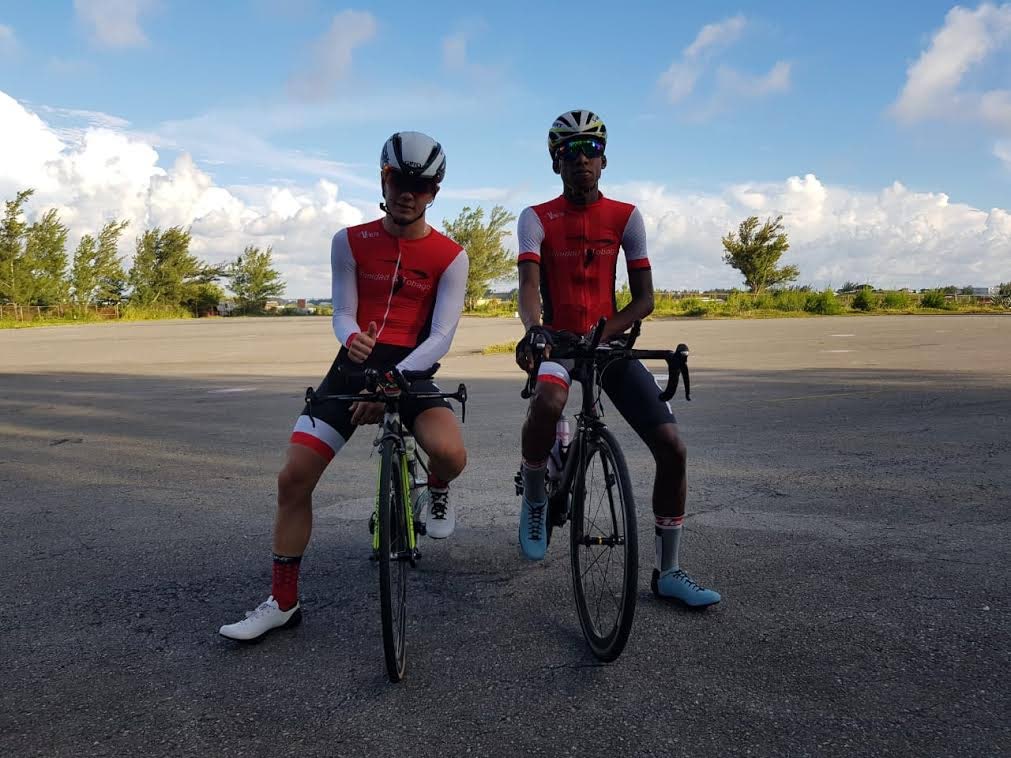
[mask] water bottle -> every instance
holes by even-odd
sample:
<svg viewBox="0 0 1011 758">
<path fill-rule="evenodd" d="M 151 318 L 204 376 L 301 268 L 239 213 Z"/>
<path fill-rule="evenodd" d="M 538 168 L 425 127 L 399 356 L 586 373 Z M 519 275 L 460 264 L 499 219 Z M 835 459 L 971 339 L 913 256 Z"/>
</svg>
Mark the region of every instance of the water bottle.
<svg viewBox="0 0 1011 758">
<path fill-rule="evenodd" d="M 558 481 L 562 475 L 569 446 L 571 442 L 571 430 L 568 418 L 563 414 L 559 419 L 556 425 L 556 437 L 548 461 L 548 478 Z"/>
<path fill-rule="evenodd" d="M 417 472 L 418 468 L 417 462 L 416 441 L 411 435 L 405 438 L 405 451 L 412 488 L 416 488 L 424 484 L 427 484 L 427 480 L 423 479 L 419 480 Z"/>
</svg>

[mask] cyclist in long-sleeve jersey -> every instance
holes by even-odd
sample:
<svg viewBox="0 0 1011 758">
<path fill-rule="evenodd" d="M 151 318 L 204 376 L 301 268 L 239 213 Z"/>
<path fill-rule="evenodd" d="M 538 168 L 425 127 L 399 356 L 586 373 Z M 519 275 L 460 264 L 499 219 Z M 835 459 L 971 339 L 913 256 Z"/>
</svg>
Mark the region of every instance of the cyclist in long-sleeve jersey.
<svg viewBox="0 0 1011 758">
<path fill-rule="evenodd" d="M 597 183 L 606 164 L 606 126 L 594 112 L 578 109 L 560 115 L 549 130 L 548 145 L 554 171 L 562 177 L 563 193 L 554 200 L 524 209 L 518 223 L 519 310 L 527 333 L 517 347 L 517 363 L 526 371 L 534 370 L 532 346 L 537 339 L 550 346 L 556 330 L 586 335 L 602 316 L 608 319 L 603 340 L 620 334 L 651 313 L 655 304 L 642 215 L 635 206 L 603 197 Z M 641 362 L 629 360 L 610 364 L 600 382 L 616 408 L 648 446 L 657 463 L 653 494 L 656 559 L 651 585 L 655 594 L 701 608 L 719 602 L 720 594 L 697 584 L 680 566 L 679 553 L 686 502 L 686 450 L 669 405 L 659 400 L 657 382 Z M 568 398 L 571 361 L 551 361 L 549 353 L 539 366 L 536 385 L 522 433 L 522 472 L 524 489 L 518 538 L 525 557 L 535 560 L 543 559 L 547 547 L 545 473 L 558 422 Z M 615 282 L 619 248 L 624 252 L 632 301 L 619 311 L 615 303 Z"/>
<path fill-rule="evenodd" d="M 320 395 L 357 393 L 363 389 L 362 367 L 399 371 L 428 369 L 448 352 L 462 311 L 468 273 L 468 257 L 462 247 L 426 224 L 425 213 L 437 193 L 445 173 L 446 157 L 439 143 L 419 132 L 401 132 L 389 137 L 383 148 L 380 164 L 385 216 L 369 223 L 342 229 L 334 235 L 331 246 L 333 329 L 341 348 L 317 391 Z M 297 592 L 300 563 L 311 534 L 313 492 L 326 467 L 360 425 L 379 423 L 385 410 L 382 403 L 331 401 L 302 410 L 291 435 L 286 461 L 278 477 L 277 507 L 273 538 L 272 594 L 243 620 L 220 627 L 222 636 L 245 641 L 256 639 L 273 629 L 297 624 L 302 616 Z M 466 454 L 459 424 L 447 401 L 404 397 L 400 404 L 400 417 L 429 456 L 427 534 L 434 538 L 448 538 L 456 525 L 447 485 L 465 468 Z M 432 381 L 419 381 L 412 388 L 422 392 L 439 392 Z"/>
</svg>

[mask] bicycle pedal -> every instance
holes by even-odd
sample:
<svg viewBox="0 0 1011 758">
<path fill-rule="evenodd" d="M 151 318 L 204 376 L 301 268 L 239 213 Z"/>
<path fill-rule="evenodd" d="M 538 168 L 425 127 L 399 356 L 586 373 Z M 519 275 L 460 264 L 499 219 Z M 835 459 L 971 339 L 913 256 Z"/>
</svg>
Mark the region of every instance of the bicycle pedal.
<svg viewBox="0 0 1011 758">
<path fill-rule="evenodd" d="M 417 521 L 417 519 L 414 523 L 414 529 L 416 534 L 423 536 L 427 535 L 427 527 L 425 522 Z"/>
<path fill-rule="evenodd" d="M 515 492 L 516 496 L 522 496 L 524 489 L 523 481 L 522 476 L 522 471 L 518 471 L 514 478 Z"/>
</svg>

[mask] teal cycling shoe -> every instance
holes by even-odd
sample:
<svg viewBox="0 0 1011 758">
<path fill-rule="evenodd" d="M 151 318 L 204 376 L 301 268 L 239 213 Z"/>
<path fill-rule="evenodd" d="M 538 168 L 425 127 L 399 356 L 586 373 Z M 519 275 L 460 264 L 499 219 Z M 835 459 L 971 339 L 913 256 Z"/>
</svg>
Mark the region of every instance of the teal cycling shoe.
<svg viewBox="0 0 1011 758">
<path fill-rule="evenodd" d="M 703 587 L 690 578 L 686 572 L 680 569 L 670 569 L 661 573 L 654 568 L 651 583 L 652 592 L 659 598 L 676 600 L 691 608 L 703 608 L 720 602 L 721 596 L 718 592 Z"/>
<path fill-rule="evenodd" d="M 520 546 L 524 556 L 531 560 L 542 560 L 545 556 L 547 547 L 548 533 L 547 518 L 548 514 L 547 501 L 539 502 L 532 502 L 524 495 L 522 500 L 519 529 L 519 538 Z"/>
</svg>

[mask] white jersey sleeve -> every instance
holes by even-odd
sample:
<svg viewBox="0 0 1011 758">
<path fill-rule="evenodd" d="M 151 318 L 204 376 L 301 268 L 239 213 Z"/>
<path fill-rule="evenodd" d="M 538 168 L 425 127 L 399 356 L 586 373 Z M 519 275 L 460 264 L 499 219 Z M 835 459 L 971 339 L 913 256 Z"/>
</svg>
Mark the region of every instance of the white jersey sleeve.
<svg viewBox="0 0 1011 758">
<path fill-rule="evenodd" d="M 356 264 L 348 241 L 347 228 L 338 231 L 333 237 L 331 247 L 332 289 L 332 299 L 333 311 L 332 324 L 334 333 L 341 345 L 347 346 L 349 339 L 360 331 L 357 321 L 358 297 Z"/>
<path fill-rule="evenodd" d="M 629 216 L 622 236 L 621 245 L 625 255 L 627 270 L 632 271 L 651 268 L 647 255 L 646 232 L 643 218 L 637 206 Z"/>
<path fill-rule="evenodd" d="M 416 371 L 428 369 L 449 351 L 464 306 L 469 268 L 469 261 L 466 251 L 462 249 L 441 275 L 436 293 L 429 336 L 398 364 L 397 368 L 402 371 L 409 370 Z"/>
<path fill-rule="evenodd" d="M 521 212 L 518 222 L 517 230 L 518 250 L 518 264 L 527 261 L 539 263 L 541 256 L 541 246 L 545 237 L 545 232 L 541 221 L 535 210 L 531 207 L 527 207 Z"/>
</svg>

